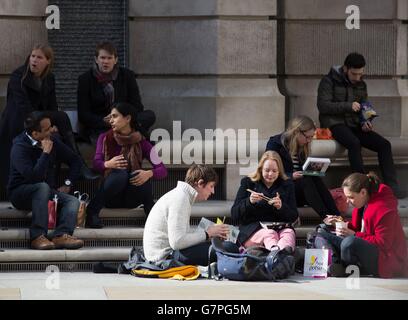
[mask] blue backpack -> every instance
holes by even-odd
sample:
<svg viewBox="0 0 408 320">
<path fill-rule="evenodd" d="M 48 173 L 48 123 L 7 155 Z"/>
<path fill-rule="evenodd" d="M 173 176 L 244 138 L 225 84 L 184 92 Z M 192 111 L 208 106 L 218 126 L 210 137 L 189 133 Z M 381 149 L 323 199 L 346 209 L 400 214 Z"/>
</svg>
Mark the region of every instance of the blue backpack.
<svg viewBox="0 0 408 320">
<path fill-rule="evenodd" d="M 247 281 L 262 281 L 266 280 L 273 281 L 284 279 L 294 273 L 295 269 L 295 264 L 294 257 L 286 250 L 281 250 L 277 249 L 271 251 L 263 247 L 256 246 L 247 248 L 243 253 L 236 253 L 226 252 L 223 247 L 220 239 L 214 238 L 212 241 L 212 248 L 215 250 L 217 258 L 217 270 L 219 275 L 230 280 Z"/>
</svg>

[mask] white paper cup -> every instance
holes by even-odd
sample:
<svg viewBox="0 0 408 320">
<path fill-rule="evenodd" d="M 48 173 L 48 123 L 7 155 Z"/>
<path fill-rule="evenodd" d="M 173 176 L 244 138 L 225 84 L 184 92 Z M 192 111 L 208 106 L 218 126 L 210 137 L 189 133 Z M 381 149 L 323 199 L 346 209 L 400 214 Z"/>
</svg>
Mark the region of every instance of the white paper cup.
<svg viewBox="0 0 408 320">
<path fill-rule="evenodd" d="M 340 232 L 339 234 L 340 229 L 347 228 L 347 223 L 342 221 L 338 222 L 335 223 L 336 231 L 336 235 L 339 236 L 340 236 Z"/>
</svg>

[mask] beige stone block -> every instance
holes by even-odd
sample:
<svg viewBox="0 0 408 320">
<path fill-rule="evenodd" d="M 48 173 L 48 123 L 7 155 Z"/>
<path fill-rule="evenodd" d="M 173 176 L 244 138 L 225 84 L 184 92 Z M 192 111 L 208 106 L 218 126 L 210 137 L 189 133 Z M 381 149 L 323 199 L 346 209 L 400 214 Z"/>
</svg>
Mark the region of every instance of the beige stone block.
<svg viewBox="0 0 408 320">
<path fill-rule="evenodd" d="M 20 288 L 0 288 L 0 300 L 21 300 L 21 295 Z"/>
<path fill-rule="evenodd" d="M 345 13 L 347 7 L 353 5 L 358 7 L 360 12 L 360 19 L 373 19 L 377 20 L 392 19 L 402 19 L 402 17 L 406 17 L 407 12 L 405 12 L 406 0 L 401 1 L 397 0 L 388 0 L 386 6 L 383 0 L 373 0 L 369 1 L 363 0 L 339 0 L 331 1 L 329 6 L 326 0 L 284 0 L 284 17 L 287 19 L 324 20 L 341 20 L 345 21 L 350 14 Z"/>
<path fill-rule="evenodd" d="M 349 52 L 356 51 L 362 53 L 367 61 L 366 74 L 371 75 L 381 76 L 390 75 L 403 75 L 407 73 L 407 25 L 398 23 L 376 22 L 362 22 L 360 30 L 347 30 L 342 22 L 306 22 L 288 21 L 285 27 L 285 68 L 287 75 L 319 75 L 326 74 L 332 65 L 341 65 Z"/>
<path fill-rule="evenodd" d="M 2 58 L 2 62 L 0 65 L 0 74 L 9 74 L 18 67 L 24 64 L 25 60 L 31 52 L 32 47 L 37 43 L 45 43 L 47 40 L 47 32 L 44 21 L 24 20 L 0 19 L 0 55 Z"/>
<path fill-rule="evenodd" d="M 280 93 L 277 87 L 276 80 L 272 79 L 190 79 L 138 79 L 143 102 L 146 108 L 154 110 L 157 116 L 155 128 L 163 128 L 171 132 L 173 131 L 173 121 L 178 120 L 182 121 L 181 126 L 182 131 L 189 128 L 196 128 L 202 133 L 207 129 L 213 129 L 217 128 L 224 129 L 258 129 L 258 139 L 265 138 L 284 129 L 284 98 Z"/>
<path fill-rule="evenodd" d="M 45 16 L 46 7 L 48 6 L 48 0 L 3 0 L 0 3 L 0 15 L 13 16 Z"/>
<path fill-rule="evenodd" d="M 218 74 L 276 74 L 276 22 L 267 20 L 246 21 L 234 20 L 214 20 L 146 21 L 130 21 L 130 66 L 139 74 L 195 74 L 199 75 Z"/>
<path fill-rule="evenodd" d="M 276 15 L 276 0 L 254 0 L 250 1 L 244 0 L 208 0 L 204 1 L 200 0 L 180 0 L 176 1 L 172 0 L 157 1 L 147 0 L 129 0 L 129 17 L 158 17 L 203 16 L 226 15 L 253 16 L 272 16 Z"/>
</svg>

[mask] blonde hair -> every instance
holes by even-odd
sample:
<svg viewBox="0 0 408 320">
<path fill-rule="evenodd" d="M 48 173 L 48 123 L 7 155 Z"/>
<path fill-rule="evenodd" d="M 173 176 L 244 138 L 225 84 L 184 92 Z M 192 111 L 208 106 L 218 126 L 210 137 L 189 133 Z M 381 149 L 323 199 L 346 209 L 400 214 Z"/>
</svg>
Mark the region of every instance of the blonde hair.
<svg viewBox="0 0 408 320">
<path fill-rule="evenodd" d="M 306 116 L 301 115 L 296 117 L 289 121 L 288 126 L 286 130 L 282 136 L 282 142 L 284 146 L 288 149 L 290 155 L 293 156 L 297 155 L 301 151 L 307 159 L 308 155 L 309 157 L 310 151 L 310 142 L 306 143 L 300 151 L 297 140 L 299 135 L 304 135 L 304 133 L 310 130 L 315 130 L 316 126 L 313 120 Z"/>
<path fill-rule="evenodd" d="M 188 170 L 186 174 L 185 181 L 185 182 L 194 187 L 196 183 L 198 183 L 199 180 L 203 180 L 205 185 L 210 182 L 214 182 L 217 183 L 218 181 L 218 176 L 214 169 L 210 167 L 205 165 L 201 165 L 193 164 Z"/>
<path fill-rule="evenodd" d="M 370 197 L 374 192 L 377 192 L 379 187 L 380 181 L 379 177 L 373 172 L 369 172 L 368 174 L 356 173 L 351 174 L 344 180 L 342 184 L 342 188 L 348 187 L 351 192 L 359 193 L 363 188 L 366 189 Z"/>
<path fill-rule="evenodd" d="M 31 51 L 26 60 L 25 64 L 27 65 L 26 68 L 25 72 L 22 78 L 21 83 L 23 83 L 23 80 L 26 78 L 30 68 L 29 62 L 31 54 L 34 50 L 41 50 L 44 55 L 49 62 L 48 66 L 46 68 L 41 75 L 41 78 L 45 78 L 49 73 L 51 73 L 54 63 L 54 52 L 52 48 L 48 45 L 44 44 L 36 44 L 38 45 L 34 45 Z"/>
<path fill-rule="evenodd" d="M 247 176 L 252 180 L 250 181 L 257 182 L 263 179 L 262 172 L 262 171 L 264 164 L 267 160 L 271 160 L 276 161 L 278 168 L 279 173 L 279 177 L 283 180 L 287 180 L 288 178 L 285 173 L 284 170 L 283 164 L 281 158 L 277 152 L 273 151 L 266 151 L 262 156 L 260 160 L 257 168 L 255 172 Z"/>
</svg>

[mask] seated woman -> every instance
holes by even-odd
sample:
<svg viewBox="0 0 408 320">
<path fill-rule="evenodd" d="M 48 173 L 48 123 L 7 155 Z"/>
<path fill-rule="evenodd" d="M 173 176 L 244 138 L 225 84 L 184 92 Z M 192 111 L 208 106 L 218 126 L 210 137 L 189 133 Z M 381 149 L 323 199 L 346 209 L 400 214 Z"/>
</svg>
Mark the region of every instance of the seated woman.
<svg viewBox="0 0 408 320">
<path fill-rule="evenodd" d="M 9 173 L 9 164 L 10 152 L 13 139 L 24 130 L 24 120 L 27 115 L 35 111 L 47 111 L 51 118 L 55 131 L 58 131 L 64 143 L 80 156 L 78 148 L 76 144 L 70 121 L 66 113 L 58 110 L 55 88 L 55 79 L 52 70 L 54 59 L 53 49 L 47 45 L 37 45 L 33 47 L 30 55 L 26 59 L 25 64 L 14 70 L 10 77 L 7 90 L 7 103 L 0 121 L 0 144 L 2 147 L 0 154 L 0 173 L 1 179 L 0 183 L 7 184 Z M 86 166 L 82 159 L 82 176 L 87 179 L 95 179 L 99 177 L 91 172 Z"/>
<path fill-rule="evenodd" d="M 406 241 L 397 208 L 398 203 L 391 188 L 386 185 L 380 183 L 378 177 L 372 171 L 368 174 L 353 173 L 344 180 L 342 186 L 349 203 L 355 207 L 352 214 L 352 221 L 347 226 L 336 231 L 339 235 L 335 235 L 323 228 L 318 232 L 329 242 L 339 263 L 333 263 L 329 268 L 329 273 L 333 276 L 345 276 L 345 266 L 356 265 L 360 270 L 360 275 L 371 275 L 386 278 L 408 276 L 408 258 Z M 331 225 L 335 219 L 334 215 L 324 219 L 325 224 Z"/>
<path fill-rule="evenodd" d="M 266 151 L 260 159 L 257 170 L 253 174 L 243 178 L 234 203 L 231 209 L 232 218 L 240 223 L 240 231 L 237 242 L 245 247 L 257 245 L 271 249 L 276 246 L 282 249 L 289 247 L 293 253 L 296 245 L 295 238 L 295 232 L 291 225 L 298 217 L 293 182 L 285 175 L 281 159 L 278 153 L 271 151 Z M 262 227 L 260 222 L 279 222 L 276 226 L 271 229 Z M 265 200 L 265 196 L 272 200 Z"/>
<path fill-rule="evenodd" d="M 303 176 L 302 171 L 302 167 L 310 153 L 310 145 L 314 135 L 316 128 L 313 120 L 306 116 L 298 116 L 290 121 L 287 129 L 284 133 L 271 137 L 267 143 L 266 150 L 272 150 L 277 152 L 282 159 L 285 172 L 294 181 L 295 187 L 297 206 L 301 206 L 308 205 L 314 209 L 323 220 L 328 215 L 341 215 L 329 191 L 320 177 L 312 176 Z"/>
<path fill-rule="evenodd" d="M 95 196 L 90 202 L 87 208 L 87 212 L 86 227 L 93 228 L 102 228 L 103 226 L 99 218 L 99 212 L 104 206 L 114 208 L 134 208 L 143 203 L 145 215 L 148 215 L 154 204 L 151 184 L 150 179 L 164 179 L 167 175 L 167 171 L 151 144 L 140 133 L 141 129 L 137 125 L 135 111 L 133 106 L 127 103 L 118 103 L 111 109 L 110 118 L 111 130 L 100 135 L 97 142 L 96 152 L 94 158 L 94 169 L 104 174 L 105 179 Z M 153 166 L 152 170 L 143 170 L 141 167 L 143 159 L 148 159 Z"/>
</svg>

